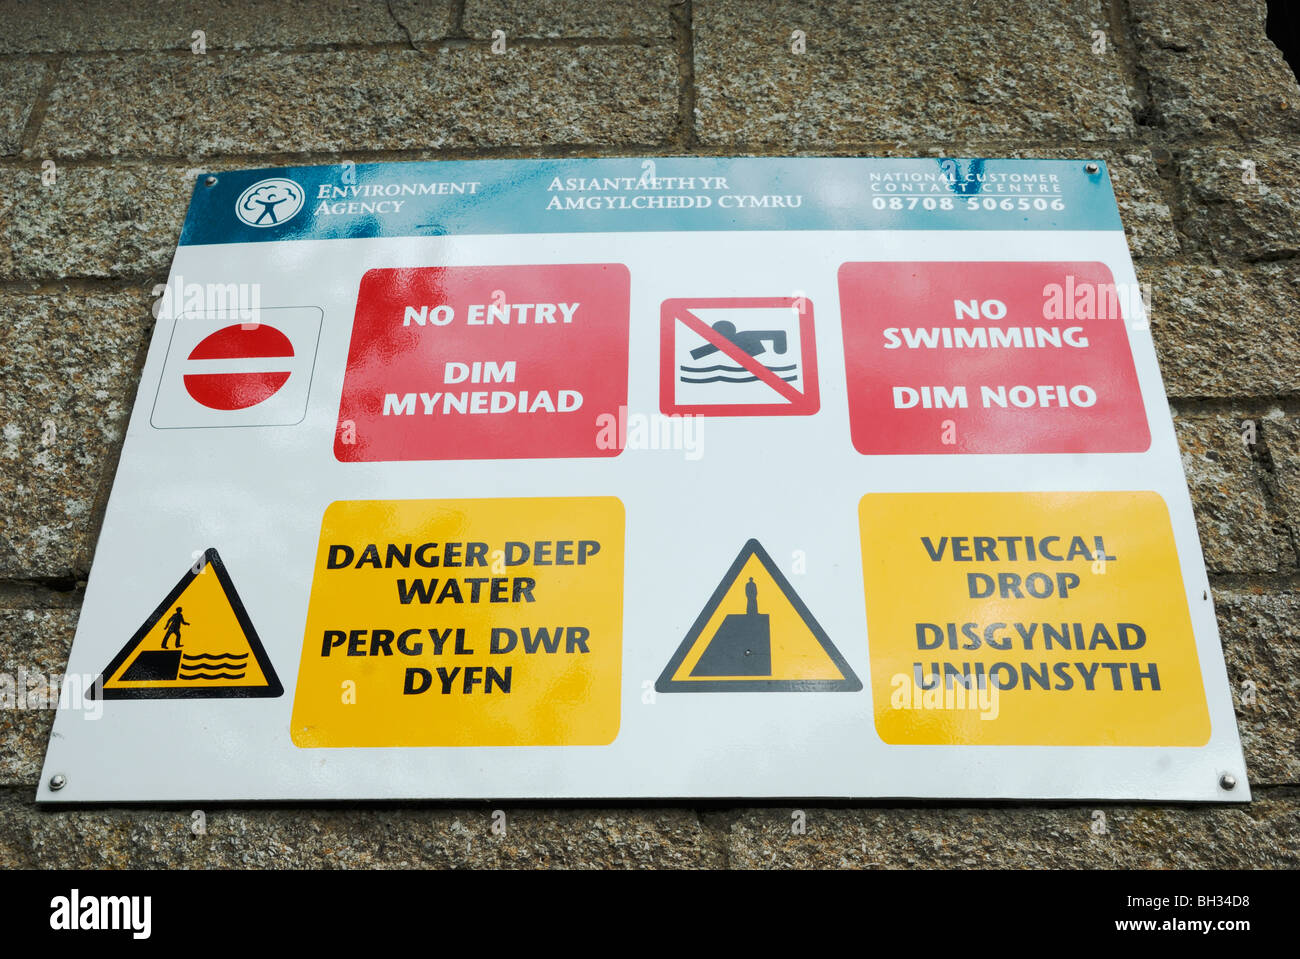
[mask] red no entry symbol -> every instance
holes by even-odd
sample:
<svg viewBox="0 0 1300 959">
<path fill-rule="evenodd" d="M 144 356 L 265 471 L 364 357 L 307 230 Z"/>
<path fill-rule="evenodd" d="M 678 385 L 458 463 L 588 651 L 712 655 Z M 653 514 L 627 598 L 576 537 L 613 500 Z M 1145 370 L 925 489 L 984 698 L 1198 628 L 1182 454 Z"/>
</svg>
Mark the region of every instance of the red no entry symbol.
<svg viewBox="0 0 1300 959">
<path fill-rule="evenodd" d="M 282 358 L 286 367 L 295 354 L 291 341 L 282 331 L 264 323 L 231 325 L 208 335 L 188 354 L 189 361 L 226 361 L 204 363 L 212 372 L 186 373 L 183 378 L 186 389 L 194 400 L 210 409 L 227 411 L 244 409 L 262 402 L 274 395 L 289 380 L 291 369 L 274 368 L 282 364 L 267 364 L 267 360 Z"/>
</svg>

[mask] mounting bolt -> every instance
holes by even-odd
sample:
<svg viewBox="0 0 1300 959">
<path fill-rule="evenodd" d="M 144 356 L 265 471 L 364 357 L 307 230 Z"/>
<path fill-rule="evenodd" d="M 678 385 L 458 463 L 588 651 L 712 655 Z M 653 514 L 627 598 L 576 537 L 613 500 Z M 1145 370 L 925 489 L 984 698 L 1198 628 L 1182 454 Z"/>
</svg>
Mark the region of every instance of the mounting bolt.
<svg viewBox="0 0 1300 959">
<path fill-rule="evenodd" d="M 1224 772 L 1219 781 L 1220 786 L 1225 790 L 1231 790 L 1235 788 L 1237 783 L 1236 778 L 1232 775 Z"/>
<path fill-rule="evenodd" d="M 49 787 L 51 791 L 57 791 L 63 789 L 67 782 L 67 778 L 62 774 L 57 774 L 52 776 L 49 782 Z"/>
<path fill-rule="evenodd" d="M 1086 163 L 1084 168 L 1086 173 L 1091 174 L 1097 174 L 1100 168 L 1098 163 L 1090 161 L 1091 162 Z"/>
<path fill-rule="evenodd" d="M 218 181 L 217 176 L 210 175 L 205 178 L 204 182 L 206 186 L 211 187 L 215 185 Z"/>
</svg>

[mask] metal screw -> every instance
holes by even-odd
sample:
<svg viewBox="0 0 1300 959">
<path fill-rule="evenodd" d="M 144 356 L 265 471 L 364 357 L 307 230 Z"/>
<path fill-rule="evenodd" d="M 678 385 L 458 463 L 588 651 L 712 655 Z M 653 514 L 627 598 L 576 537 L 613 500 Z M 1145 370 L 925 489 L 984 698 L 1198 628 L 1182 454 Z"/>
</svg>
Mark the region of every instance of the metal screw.
<svg viewBox="0 0 1300 959">
<path fill-rule="evenodd" d="M 216 176 L 210 175 L 205 178 L 205 185 L 209 187 L 214 186 L 218 181 Z"/>
<path fill-rule="evenodd" d="M 1224 773 L 1221 777 L 1219 783 L 1224 790 L 1230 790 L 1234 789 L 1237 783 L 1236 779 L 1232 774 Z"/>
<path fill-rule="evenodd" d="M 57 774 L 52 776 L 49 782 L 49 788 L 53 791 L 57 791 L 62 789 L 66 785 L 67 781 L 66 777 L 62 774 Z"/>
<path fill-rule="evenodd" d="M 1084 168 L 1086 173 L 1091 174 L 1095 174 L 1099 172 L 1099 165 L 1095 162 L 1087 162 Z"/>
</svg>

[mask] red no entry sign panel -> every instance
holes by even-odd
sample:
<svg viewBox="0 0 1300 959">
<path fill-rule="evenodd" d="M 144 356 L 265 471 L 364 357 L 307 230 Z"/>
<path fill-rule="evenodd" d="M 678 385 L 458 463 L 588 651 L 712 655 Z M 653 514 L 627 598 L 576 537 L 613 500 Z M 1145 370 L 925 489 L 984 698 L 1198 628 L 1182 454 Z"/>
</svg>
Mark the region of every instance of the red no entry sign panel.
<svg viewBox="0 0 1300 959">
<path fill-rule="evenodd" d="M 1125 291 L 1117 289 L 1109 268 L 1098 262 L 881 262 L 843 264 L 839 276 L 852 441 L 862 454 L 973 453 L 1082 453 L 1146 451 L 1151 436 L 1125 326 Z"/>
<path fill-rule="evenodd" d="M 606 413 L 616 418 L 627 403 L 629 272 L 622 264 L 456 267 L 370 270 L 362 277 L 341 402 L 334 452 L 340 461 L 593 457 L 619 455 L 618 445 L 600 443 L 596 419 Z"/>
</svg>

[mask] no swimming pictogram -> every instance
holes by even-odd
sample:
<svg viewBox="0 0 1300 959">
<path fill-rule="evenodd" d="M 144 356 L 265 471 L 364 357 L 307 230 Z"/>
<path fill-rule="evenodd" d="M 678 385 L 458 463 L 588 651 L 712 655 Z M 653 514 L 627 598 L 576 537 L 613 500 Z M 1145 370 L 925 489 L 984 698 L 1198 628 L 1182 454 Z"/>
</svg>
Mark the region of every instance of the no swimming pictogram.
<svg viewBox="0 0 1300 959">
<path fill-rule="evenodd" d="M 665 414 L 734 416 L 811 415 L 820 409 L 812 302 L 804 297 L 724 297 L 720 298 L 681 298 L 665 300 L 661 307 L 660 406 Z"/>
</svg>

